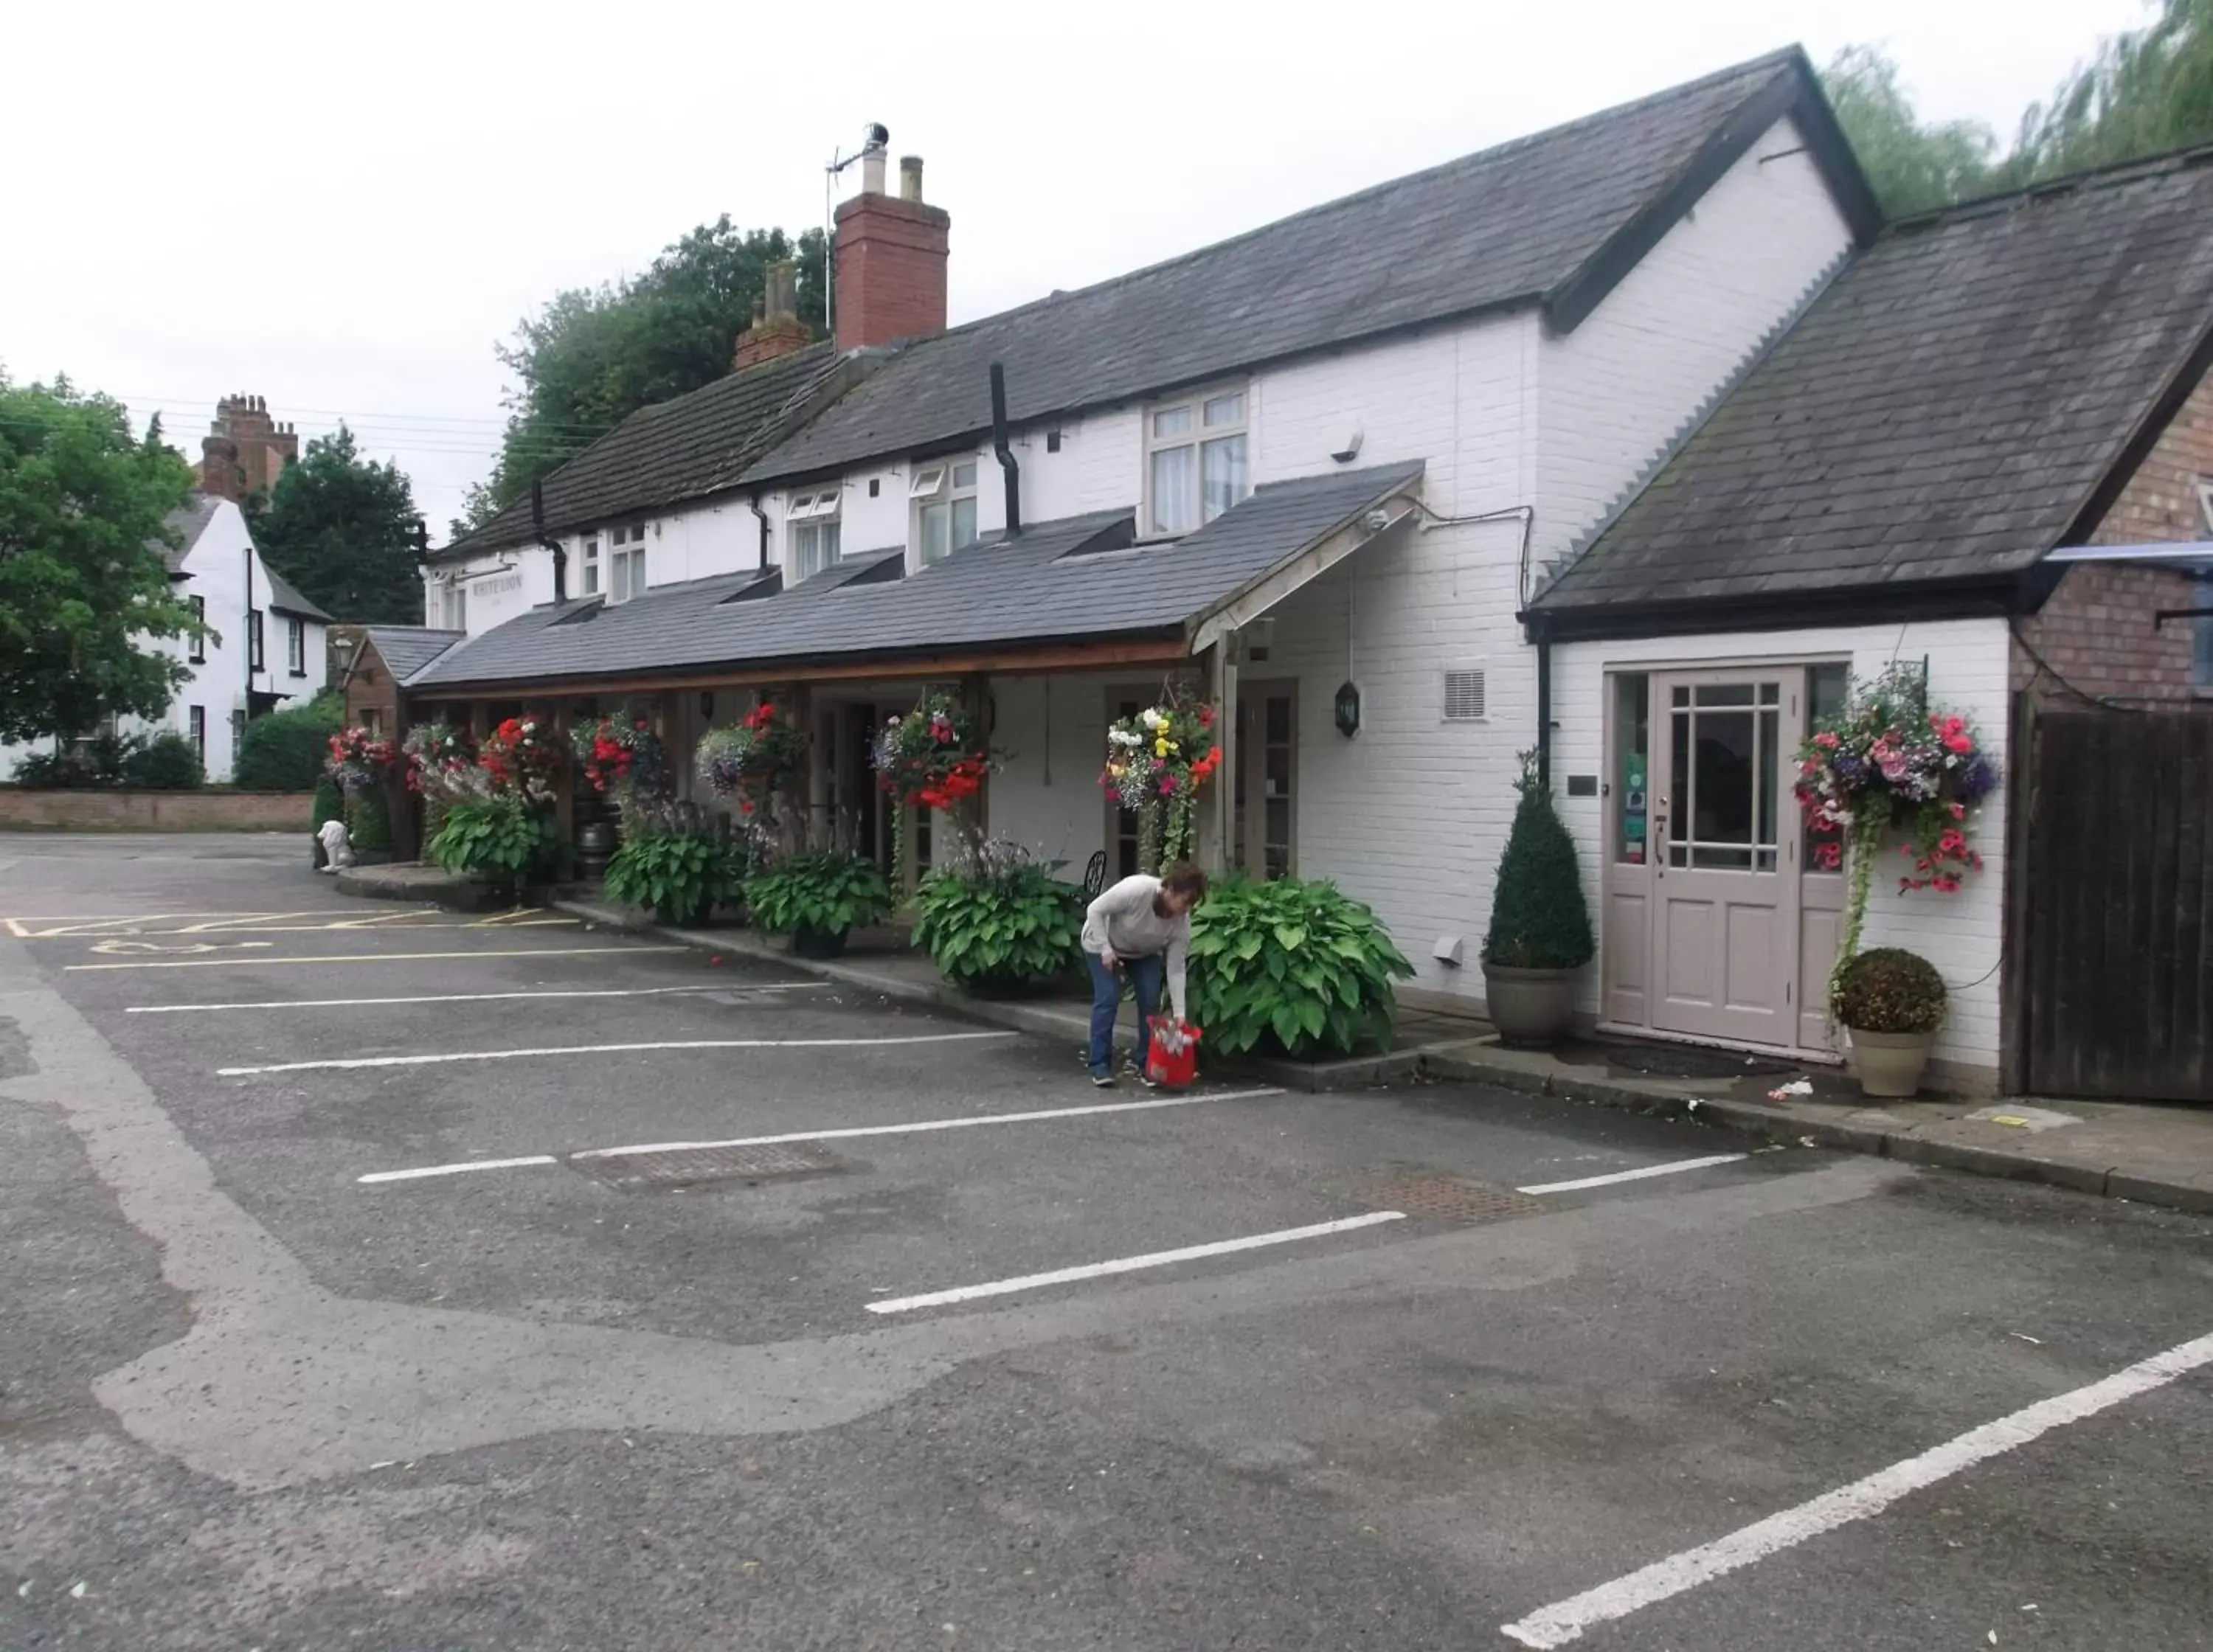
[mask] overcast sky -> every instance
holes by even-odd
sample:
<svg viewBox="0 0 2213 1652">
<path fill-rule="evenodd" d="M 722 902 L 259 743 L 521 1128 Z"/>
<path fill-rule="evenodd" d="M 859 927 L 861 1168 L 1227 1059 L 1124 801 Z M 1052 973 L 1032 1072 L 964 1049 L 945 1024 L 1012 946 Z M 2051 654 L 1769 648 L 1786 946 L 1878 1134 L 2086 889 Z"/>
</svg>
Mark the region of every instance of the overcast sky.
<svg viewBox="0 0 2213 1652">
<path fill-rule="evenodd" d="M 1885 45 L 1928 117 L 1982 119 L 2002 134 L 2103 35 L 2141 23 L 2143 0 L 1594 0 L 1564 5 L 1403 0 L 1113 0 L 1101 4 L 792 5 L 491 3 L 471 0 L 243 11 L 125 3 L 21 8 L 10 20 L 0 85 L 17 139 L 0 243 L 0 360 L 19 381 L 67 374 L 151 411 L 192 457 L 220 394 L 252 391 L 309 435 L 348 419 L 370 450 L 408 471 L 436 539 L 496 450 L 504 383 L 491 346 L 558 290 L 635 271 L 685 230 L 725 210 L 741 224 L 802 228 L 822 221 L 825 162 L 872 120 L 889 126 L 893 154 L 924 156 L 926 197 L 952 213 L 951 314 L 955 322 L 1121 272 L 1344 193 L 1800 41 L 1819 63 L 1852 41 Z"/>
</svg>

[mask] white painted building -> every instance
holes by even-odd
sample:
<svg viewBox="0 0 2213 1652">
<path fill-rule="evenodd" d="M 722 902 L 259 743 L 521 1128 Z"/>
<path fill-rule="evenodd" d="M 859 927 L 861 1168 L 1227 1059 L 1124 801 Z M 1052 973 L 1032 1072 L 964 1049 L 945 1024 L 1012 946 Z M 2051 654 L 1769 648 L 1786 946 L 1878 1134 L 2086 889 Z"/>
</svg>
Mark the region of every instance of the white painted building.
<svg viewBox="0 0 2213 1652">
<path fill-rule="evenodd" d="M 120 718 L 118 733 L 150 735 L 167 730 L 186 737 L 199 750 L 210 783 L 229 779 L 240 733 L 248 716 L 306 702 L 321 691 L 327 677 L 326 614 L 268 568 L 253 543 L 239 505 L 228 499 L 197 491 L 167 524 L 181 537 L 177 548 L 165 549 L 175 591 L 206 624 L 209 634 L 198 642 L 186 637 L 153 639 L 147 646 L 186 661 L 190 674 L 160 719 Z M 37 747 L 0 747 L 0 779 L 11 776 L 17 763 Z"/>
</svg>

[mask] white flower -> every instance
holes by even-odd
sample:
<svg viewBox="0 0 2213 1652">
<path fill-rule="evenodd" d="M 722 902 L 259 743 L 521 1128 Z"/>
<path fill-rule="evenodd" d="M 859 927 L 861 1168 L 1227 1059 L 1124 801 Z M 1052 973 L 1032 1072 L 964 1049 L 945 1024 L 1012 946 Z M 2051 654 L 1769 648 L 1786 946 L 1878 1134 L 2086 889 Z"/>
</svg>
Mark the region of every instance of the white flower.
<svg viewBox="0 0 2213 1652">
<path fill-rule="evenodd" d="M 1141 714 L 1139 720 L 1147 730 L 1156 730 L 1161 726 L 1165 720 L 1161 713 L 1156 710 L 1149 708 Z"/>
</svg>

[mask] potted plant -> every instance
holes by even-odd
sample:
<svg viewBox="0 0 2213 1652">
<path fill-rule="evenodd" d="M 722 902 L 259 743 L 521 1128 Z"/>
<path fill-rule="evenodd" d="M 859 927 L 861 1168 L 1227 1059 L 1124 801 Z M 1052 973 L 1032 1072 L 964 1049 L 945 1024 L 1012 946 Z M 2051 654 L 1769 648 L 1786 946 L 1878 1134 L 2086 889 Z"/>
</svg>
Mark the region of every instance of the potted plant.
<svg viewBox="0 0 2213 1652">
<path fill-rule="evenodd" d="M 1107 731 L 1107 754 L 1100 784 L 1123 808 L 1137 814 L 1141 869 L 1150 873 L 1191 857 L 1195 839 L 1198 796 L 1222 761 L 1215 707 L 1198 700 L 1187 685 L 1172 681 L 1160 703 L 1112 724 Z"/>
<path fill-rule="evenodd" d="M 426 846 L 430 858 L 446 869 L 469 876 L 509 896 L 547 864 L 554 847 L 551 825 L 543 811 L 512 793 L 451 804 L 440 829 Z"/>
<path fill-rule="evenodd" d="M 951 982 L 973 992 L 1020 992 L 1070 976 L 1080 960 L 1082 917 L 1080 891 L 1054 877 L 1060 863 L 1039 863 L 1022 845 L 1002 838 L 978 844 L 960 859 L 934 870 L 921 883 L 913 943 L 928 950 L 940 972 Z"/>
<path fill-rule="evenodd" d="M 713 832 L 689 805 L 661 806 L 639 810 L 634 826 L 606 868 L 604 890 L 613 899 L 649 910 L 659 922 L 681 927 L 700 921 L 741 885 L 747 856 L 745 843 Z"/>
<path fill-rule="evenodd" d="M 875 862 L 853 854 L 819 850 L 794 855 L 746 881 L 746 896 L 753 924 L 765 934 L 790 936 L 794 954 L 812 959 L 828 959 L 842 954 L 851 929 L 882 920 L 893 909 L 891 889 Z"/>
<path fill-rule="evenodd" d="M 1558 1041 L 1573 1025 L 1575 976 L 1594 954 L 1595 945 L 1572 839 L 1557 814 L 1549 788 L 1539 777 L 1535 753 L 1522 753 L 1517 808 L 1497 873 L 1491 923 L 1482 953 L 1489 1016 L 1505 1045 L 1542 1048 Z"/>
<path fill-rule="evenodd" d="M 1832 1013 L 1850 1033 L 1854 1063 L 1864 1094 L 1871 1097 L 1903 1098 L 1917 1094 L 1934 1038 L 1947 1015 L 1947 990 L 1937 971 L 1929 961 L 1909 951 L 1885 947 L 1855 954 L 1838 970 L 1832 989 Z"/>
<path fill-rule="evenodd" d="M 1350 899 L 1327 881 L 1287 877 L 1265 881 L 1233 875 L 1214 883 L 1205 901 L 1192 913 L 1188 960 L 1192 1021 L 1205 1029 L 1206 1049 L 1228 1057 L 1272 1047 L 1299 1059 L 1352 1053 L 1365 1045 L 1388 1045 L 1397 979 L 1414 972 L 1370 908 Z"/>
</svg>

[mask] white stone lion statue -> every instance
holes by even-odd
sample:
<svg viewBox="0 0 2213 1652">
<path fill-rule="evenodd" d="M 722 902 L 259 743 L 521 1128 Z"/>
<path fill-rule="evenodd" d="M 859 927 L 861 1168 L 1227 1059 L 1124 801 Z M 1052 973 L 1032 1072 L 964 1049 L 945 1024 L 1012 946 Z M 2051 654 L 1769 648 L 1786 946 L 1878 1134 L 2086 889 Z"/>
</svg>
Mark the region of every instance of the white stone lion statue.
<svg viewBox="0 0 2213 1652">
<path fill-rule="evenodd" d="M 333 875 L 355 864 L 356 858 L 351 845 L 348 830 L 343 820 L 333 819 L 326 822 L 316 833 L 324 850 L 325 863 L 320 870 Z"/>
</svg>

